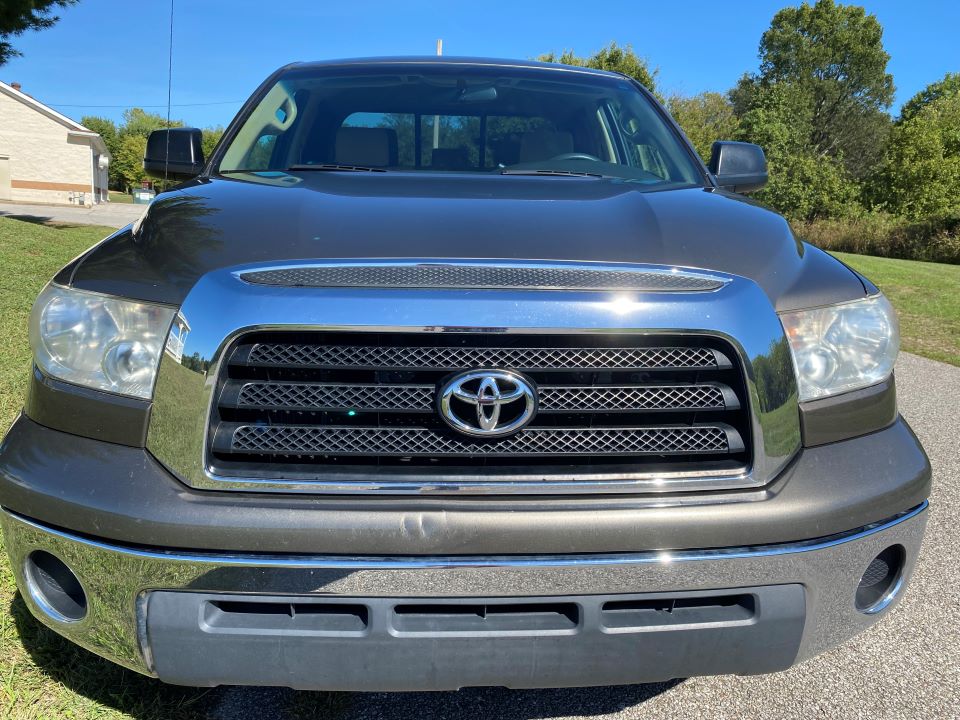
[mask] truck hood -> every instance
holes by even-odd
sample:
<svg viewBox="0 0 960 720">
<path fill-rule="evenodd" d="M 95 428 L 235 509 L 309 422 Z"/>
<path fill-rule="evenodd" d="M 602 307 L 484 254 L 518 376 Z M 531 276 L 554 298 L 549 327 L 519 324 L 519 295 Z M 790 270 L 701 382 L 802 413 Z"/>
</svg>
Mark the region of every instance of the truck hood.
<svg viewBox="0 0 960 720">
<path fill-rule="evenodd" d="M 459 175 L 303 172 L 251 174 L 202 179 L 157 197 L 142 220 L 110 237 L 63 270 L 56 279 L 76 287 L 143 300 L 179 305 L 199 278 L 210 271 L 231 266 L 283 261 L 355 258 L 516 259 L 647 263 L 713 270 L 744 276 L 759 284 L 778 311 L 856 299 L 865 295 L 864 285 L 854 273 L 827 254 L 795 240 L 784 218 L 739 196 L 711 189 L 693 188 L 654 191 L 629 181 L 586 178 Z"/>
</svg>

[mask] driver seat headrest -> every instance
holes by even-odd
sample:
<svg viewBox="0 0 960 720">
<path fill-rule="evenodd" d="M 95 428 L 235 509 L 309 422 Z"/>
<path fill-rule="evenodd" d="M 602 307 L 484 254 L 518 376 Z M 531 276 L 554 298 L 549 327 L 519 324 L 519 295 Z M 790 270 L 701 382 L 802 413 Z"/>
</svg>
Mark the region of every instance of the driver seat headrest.
<svg viewBox="0 0 960 720">
<path fill-rule="evenodd" d="M 574 152 L 574 145 L 571 133 L 562 131 L 537 130 L 525 133 L 521 136 L 519 158 L 519 163 L 547 160 L 562 154 Z"/>
</svg>

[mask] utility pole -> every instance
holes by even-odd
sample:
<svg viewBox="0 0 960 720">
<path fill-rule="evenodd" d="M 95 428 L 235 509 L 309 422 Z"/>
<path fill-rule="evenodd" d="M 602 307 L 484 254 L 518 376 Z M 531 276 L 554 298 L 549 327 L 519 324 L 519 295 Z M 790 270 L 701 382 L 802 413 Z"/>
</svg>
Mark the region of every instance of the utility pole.
<svg viewBox="0 0 960 720">
<path fill-rule="evenodd" d="M 437 149 L 439 147 L 440 115 L 434 115 L 433 140 L 433 149 Z M 438 38 L 436 48 L 436 56 L 442 56 L 442 52 L 443 40 Z"/>
</svg>

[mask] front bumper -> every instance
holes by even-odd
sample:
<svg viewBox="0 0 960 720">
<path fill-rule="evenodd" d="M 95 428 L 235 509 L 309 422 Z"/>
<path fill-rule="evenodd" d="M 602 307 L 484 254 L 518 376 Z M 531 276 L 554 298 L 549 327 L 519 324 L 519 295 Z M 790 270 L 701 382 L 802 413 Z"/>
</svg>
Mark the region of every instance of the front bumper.
<svg viewBox="0 0 960 720">
<path fill-rule="evenodd" d="M 51 528 L 7 510 L 0 515 L 11 563 L 30 610 L 42 621 L 75 642 L 122 665 L 166 681 L 193 685 L 250 684 L 349 690 L 450 689 L 475 685 L 541 687 L 648 682 L 696 674 L 753 673 L 779 670 L 821 652 L 869 627 L 899 596 L 871 615 L 854 608 L 856 584 L 873 558 L 891 545 L 903 546 L 905 561 L 897 588 L 904 587 L 913 571 L 926 522 L 926 502 L 900 515 L 847 532 L 807 541 L 720 549 L 610 554 L 456 557 L 363 557 L 187 552 L 120 545 Z M 31 553 L 42 550 L 58 557 L 76 573 L 87 596 L 86 616 L 68 624 L 51 618 L 31 591 L 24 571 Z M 413 601 L 419 606 L 412 614 L 403 609 Z M 301 611 L 279 612 L 291 603 Z"/>
</svg>

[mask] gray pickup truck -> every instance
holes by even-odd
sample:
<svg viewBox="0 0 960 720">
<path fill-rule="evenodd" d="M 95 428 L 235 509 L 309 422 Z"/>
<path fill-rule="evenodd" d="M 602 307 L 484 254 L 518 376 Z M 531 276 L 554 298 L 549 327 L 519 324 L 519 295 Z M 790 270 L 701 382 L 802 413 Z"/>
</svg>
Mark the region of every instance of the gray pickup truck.
<svg viewBox="0 0 960 720">
<path fill-rule="evenodd" d="M 859 633 L 883 616 L 902 594 L 921 549 L 931 472 L 924 450 L 897 411 L 893 371 L 899 343 L 896 315 L 876 286 L 830 256 L 796 239 L 784 219 L 742 196 L 768 178 L 763 152 L 752 144 L 717 142 L 708 168 L 650 93 L 625 75 L 556 65 L 470 59 L 403 58 L 296 64 L 278 70 L 252 95 L 207 161 L 196 129 L 163 130 L 149 138 L 145 169 L 184 183 L 158 196 L 140 220 L 109 237 L 62 269 L 38 296 L 30 321 L 33 366 L 27 404 L 0 447 L 0 501 L 7 550 L 24 600 L 38 620 L 91 651 L 162 681 L 191 685 L 250 684 L 345 690 L 455 689 L 470 686 L 551 687 L 633 683 L 709 674 L 751 674 L 785 669 Z"/>
</svg>

